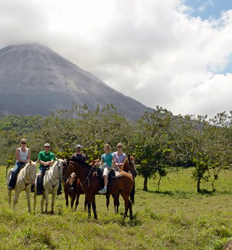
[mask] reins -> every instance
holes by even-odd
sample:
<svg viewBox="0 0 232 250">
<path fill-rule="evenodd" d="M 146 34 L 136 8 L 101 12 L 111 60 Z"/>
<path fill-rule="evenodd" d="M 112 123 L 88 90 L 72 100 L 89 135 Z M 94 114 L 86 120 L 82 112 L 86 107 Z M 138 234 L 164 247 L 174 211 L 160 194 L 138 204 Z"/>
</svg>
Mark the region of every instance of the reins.
<svg viewBox="0 0 232 250">
<path fill-rule="evenodd" d="M 87 170 L 82 173 L 77 175 L 77 178 L 81 179 L 79 177 L 83 176 L 87 174 L 87 176 L 84 181 L 83 180 L 82 187 L 87 181 L 88 183 L 88 187 L 90 186 L 90 182 L 89 177 L 93 170 L 92 166 L 90 170 Z M 70 166 L 71 167 L 73 168 L 73 172 L 75 172 L 74 169 L 75 171 L 74 165 L 68 161 L 68 167 L 65 173 L 65 175 L 62 175 L 66 177 L 66 174 Z"/>
</svg>

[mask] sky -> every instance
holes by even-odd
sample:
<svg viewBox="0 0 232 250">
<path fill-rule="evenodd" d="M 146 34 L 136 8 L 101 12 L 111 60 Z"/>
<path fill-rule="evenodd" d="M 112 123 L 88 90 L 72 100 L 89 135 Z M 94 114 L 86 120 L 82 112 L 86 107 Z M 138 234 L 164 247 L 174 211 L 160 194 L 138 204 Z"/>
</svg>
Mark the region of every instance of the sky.
<svg viewBox="0 0 232 250">
<path fill-rule="evenodd" d="M 0 49 L 9 45 L 28 43 L 39 43 L 46 46 L 75 64 L 79 67 L 91 73 L 119 92 L 131 97 L 152 108 L 161 107 L 170 111 L 175 115 L 206 115 L 212 117 L 219 113 L 224 111 L 228 112 L 232 110 L 232 0 L 226 0 L 74 0 L 0 0 Z"/>
</svg>

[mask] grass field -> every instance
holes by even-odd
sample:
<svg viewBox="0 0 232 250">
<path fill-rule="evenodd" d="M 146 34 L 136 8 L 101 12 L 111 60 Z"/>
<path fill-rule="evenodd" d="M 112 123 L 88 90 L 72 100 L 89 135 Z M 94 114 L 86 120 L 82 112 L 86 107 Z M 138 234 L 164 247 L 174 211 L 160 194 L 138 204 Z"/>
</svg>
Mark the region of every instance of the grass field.
<svg viewBox="0 0 232 250">
<path fill-rule="evenodd" d="M 157 187 L 156 181 L 152 179 L 148 183 L 149 191 L 143 192 L 143 180 L 140 176 L 136 178 L 136 189 L 135 202 L 133 209 L 135 220 L 123 219 L 123 203 L 121 198 L 120 214 L 114 214 L 112 200 L 108 213 L 105 208 L 105 196 L 97 196 L 97 202 L 98 220 L 87 219 L 87 214 L 84 210 L 84 199 L 82 195 L 76 212 L 65 206 L 64 195 L 57 197 L 54 215 L 40 213 L 40 197 L 37 198 L 37 206 L 36 211 L 28 214 L 25 193 L 20 194 L 19 202 L 16 207 L 16 212 L 9 208 L 7 194 L 5 172 L 5 167 L 0 167 L 0 250 L 19 249 L 67 249 L 90 250 L 111 249 L 115 250 L 134 249 L 142 250 L 157 249 L 179 249 L 183 250 L 206 249 L 225 249 L 226 243 L 231 241 L 232 233 L 232 172 L 228 170 L 221 172 L 215 186 L 217 190 L 213 193 L 207 192 L 196 194 L 196 184 L 191 178 L 191 168 L 171 173 L 161 183 L 160 193 L 156 193 Z M 211 191 L 210 183 L 203 183 L 201 188 Z M 33 205 L 33 198 L 31 194 L 31 200 Z"/>
</svg>

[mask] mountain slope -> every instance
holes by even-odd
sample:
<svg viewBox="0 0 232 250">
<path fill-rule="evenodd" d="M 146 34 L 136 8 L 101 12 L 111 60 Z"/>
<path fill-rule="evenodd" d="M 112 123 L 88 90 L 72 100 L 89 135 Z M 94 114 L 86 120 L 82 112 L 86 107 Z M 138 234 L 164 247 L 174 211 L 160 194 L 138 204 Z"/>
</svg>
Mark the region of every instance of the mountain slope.
<svg viewBox="0 0 232 250">
<path fill-rule="evenodd" d="M 0 115 L 8 115 L 12 114 L 17 115 L 39 115 L 47 116 L 52 111 L 63 109 L 70 109 L 74 103 L 78 105 L 82 105 L 86 104 L 91 109 L 95 109 L 96 105 L 103 106 L 107 104 L 114 104 L 119 112 L 132 118 L 137 118 L 142 115 L 145 111 L 152 111 L 152 109 L 145 106 L 139 102 L 116 91 L 96 77 L 80 68 L 46 47 L 38 44 L 25 44 L 6 47 L 0 50 Z"/>
</svg>

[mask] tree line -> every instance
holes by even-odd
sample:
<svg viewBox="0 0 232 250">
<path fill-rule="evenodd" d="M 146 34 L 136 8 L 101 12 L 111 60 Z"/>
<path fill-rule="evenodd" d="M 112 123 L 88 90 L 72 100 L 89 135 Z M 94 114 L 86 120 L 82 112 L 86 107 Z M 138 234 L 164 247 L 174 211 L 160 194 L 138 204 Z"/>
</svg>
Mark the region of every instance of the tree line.
<svg viewBox="0 0 232 250">
<path fill-rule="evenodd" d="M 143 116 L 137 120 L 132 120 L 119 114 L 113 105 L 107 105 L 102 108 L 98 107 L 94 110 L 90 110 L 87 105 L 82 106 L 78 106 L 74 104 L 72 110 L 61 110 L 56 112 L 52 112 L 49 117 L 35 116 L 31 117 L 25 116 L 8 116 L 0 117 L 0 165 L 10 165 L 14 163 L 14 156 L 16 147 L 18 147 L 21 138 L 26 138 L 31 151 L 31 159 L 36 161 L 38 153 L 42 149 L 45 142 L 49 142 L 53 151 L 57 157 L 64 158 L 69 158 L 75 150 L 75 144 L 82 144 L 84 153 L 88 155 L 88 161 L 100 158 L 103 151 L 103 147 L 104 143 L 109 143 L 114 151 L 118 142 L 122 142 L 124 146 L 124 150 L 126 154 L 131 154 L 134 156 L 138 172 L 143 178 L 144 182 L 144 190 L 148 190 L 148 184 L 149 178 L 157 178 L 157 191 L 160 190 L 161 181 L 163 177 L 167 176 L 170 171 L 176 171 L 180 168 L 193 167 L 192 177 L 196 182 L 196 188 L 197 192 L 202 192 L 201 185 L 202 181 L 210 181 L 212 185 L 212 190 L 215 190 L 215 182 L 219 177 L 220 170 L 224 168 L 230 168 L 232 153 L 231 141 L 232 139 L 232 115 L 225 112 L 219 113 L 213 118 L 208 119 L 207 116 L 196 116 L 191 115 L 181 116 L 182 115 L 175 116 L 169 111 L 158 106 L 154 112 L 145 112 Z"/>
</svg>

